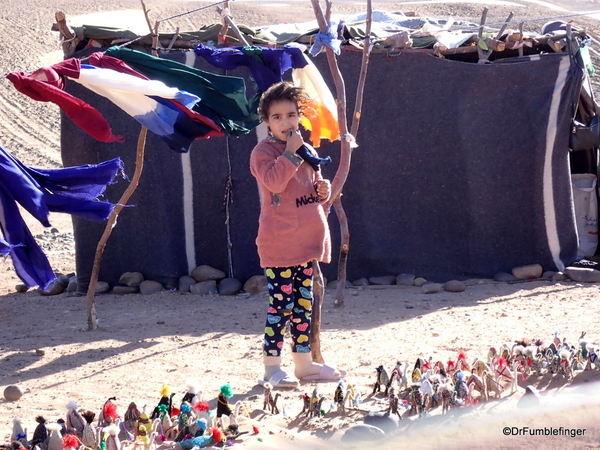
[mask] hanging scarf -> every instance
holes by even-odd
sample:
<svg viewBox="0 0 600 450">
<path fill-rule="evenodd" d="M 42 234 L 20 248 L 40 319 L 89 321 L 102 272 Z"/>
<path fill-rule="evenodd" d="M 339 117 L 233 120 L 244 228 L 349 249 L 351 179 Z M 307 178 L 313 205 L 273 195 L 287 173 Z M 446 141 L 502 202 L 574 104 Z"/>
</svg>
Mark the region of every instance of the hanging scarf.
<svg viewBox="0 0 600 450">
<path fill-rule="evenodd" d="M 0 229 L 4 238 L 0 245 L 6 251 L 7 245 L 17 275 L 28 287 L 37 286 L 46 288 L 56 277 L 45 255 L 33 237 L 20 213 L 19 204 L 43 225 L 49 227 L 48 212 L 60 212 L 77 215 L 91 220 L 102 221 L 108 217 L 114 205 L 106 201 L 100 201 L 96 198 L 103 193 L 106 187 L 123 168 L 121 160 L 118 158 L 95 165 L 88 165 L 58 169 L 34 169 L 23 164 L 11 154 L 0 147 Z"/>
<path fill-rule="evenodd" d="M 279 49 L 252 46 L 248 47 L 237 47 L 217 49 L 200 44 L 194 49 L 195 53 L 217 68 L 228 70 L 233 70 L 239 67 L 246 67 L 250 70 L 251 74 L 259 89 L 264 92 L 272 85 L 282 81 L 282 75 L 290 69 L 299 69 L 305 67 L 307 63 L 303 55 L 301 48 L 294 45 L 287 45 Z"/>
<path fill-rule="evenodd" d="M 64 113 L 68 117 L 85 132 L 97 140 L 104 142 L 121 141 L 121 137 L 113 135 L 109 124 L 97 110 L 83 101 L 64 91 L 64 83 L 63 76 L 77 77 L 80 65 L 79 60 L 72 58 L 49 67 L 43 67 L 29 75 L 23 72 L 8 73 L 7 77 L 13 84 L 18 91 L 38 101 L 51 102 L 57 104 Z"/>
<path fill-rule="evenodd" d="M 245 127 L 235 123 L 234 121 L 253 121 L 246 95 L 246 86 L 243 78 L 215 74 L 190 67 L 176 61 L 154 57 L 145 53 L 125 48 L 112 47 L 106 50 L 105 54 L 122 60 L 135 70 L 152 79 L 161 81 L 165 84 L 196 95 L 203 100 L 194 105 L 193 110 L 212 120 L 230 136 L 237 136 L 248 133 L 257 123 L 247 123 Z"/>
<path fill-rule="evenodd" d="M 166 85 L 161 81 L 145 79 L 126 73 L 119 72 L 111 69 L 83 64 L 77 76 L 72 79 L 94 92 L 110 100 L 142 125 L 158 135 L 173 149 L 184 152 L 188 150 L 193 140 L 198 137 L 222 136 L 223 132 L 211 120 L 203 118 L 199 113 L 196 120 L 191 119 L 185 112 L 201 100 L 195 95 Z"/>
</svg>

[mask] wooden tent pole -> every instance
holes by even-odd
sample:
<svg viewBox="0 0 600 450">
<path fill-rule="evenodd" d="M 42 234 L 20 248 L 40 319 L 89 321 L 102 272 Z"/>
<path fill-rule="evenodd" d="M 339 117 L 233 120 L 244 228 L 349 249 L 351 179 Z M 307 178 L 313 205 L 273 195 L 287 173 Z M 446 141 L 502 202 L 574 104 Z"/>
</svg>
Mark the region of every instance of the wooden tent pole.
<svg viewBox="0 0 600 450">
<path fill-rule="evenodd" d="M 104 249 L 115 225 L 119 214 L 137 188 L 143 169 L 145 154 L 145 148 L 147 133 L 148 129 L 142 125 L 138 139 L 136 154 L 136 164 L 134 174 L 128 187 L 120 198 L 118 203 L 112 211 L 110 215 L 103 234 L 98 243 L 87 293 L 88 330 L 95 330 L 97 327 L 97 318 L 95 304 L 95 292 L 102 260 Z M 152 38 L 152 52 L 153 56 L 158 56 L 159 37 L 158 32 L 160 22 L 156 21 L 153 29 L 149 18 L 148 11 L 143 0 L 141 0 L 142 7 Z"/>
<path fill-rule="evenodd" d="M 339 199 L 349 172 L 352 149 L 349 142 L 345 139 L 348 133 L 346 110 L 346 104 L 345 83 L 332 48 L 326 47 L 325 50 L 330 70 L 336 87 L 339 130 L 342 137 L 341 146 L 340 163 L 332 183 L 330 203 L 337 204 L 336 211 L 340 211 L 341 217 L 339 217 L 341 226 L 346 228 L 342 230 L 342 237 L 346 239 L 346 245 L 342 246 L 344 257 L 340 256 L 344 263 L 342 270 L 344 280 L 338 279 L 338 284 L 345 285 L 345 262 L 349 248 L 347 244 L 350 235 L 347 229 L 347 220 Z M 317 261 L 313 261 L 315 278 L 313 310 L 310 341 L 313 360 L 320 363 L 324 362 L 321 352 L 320 343 L 321 313 L 324 291 L 320 267 Z M 328 22 L 331 12 L 332 1 L 326 0 L 326 8 L 327 19 L 323 13 L 319 0 L 311 0 L 316 19 L 321 33 L 326 33 L 328 29 Z M 368 16 L 367 24 L 370 28 L 371 14 L 371 0 L 367 0 Z M 360 71 L 366 75 L 366 65 L 368 60 L 363 59 L 363 66 Z M 362 98 L 363 83 L 360 94 L 356 96 Z M 355 118 L 357 113 L 355 109 Z M 343 305 L 343 296 L 341 301 Z"/>
<path fill-rule="evenodd" d="M 224 19 L 226 24 L 227 25 L 232 28 L 232 29 L 242 45 L 245 46 L 249 46 L 250 44 L 241 32 L 233 20 L 229 15 L 225 15 Z M 217 5 L 217 10 L 221 15 L 224 9 Z M 223 34 L 223 39 L 227 38 Z M 226 33 L 227 29 L 226 27 L 224 33 Z"/>
<path fill-rule="evenodd" d="M 63 56 L 67 57 L 73 53 L 79 41 L 76 36 L 72 34 L 67 24 L 66 20 L 66 16 L 64 12 L 60 11 L 55 13 L 56 25 L 59 31 L 63 38 L 62 46 L 63 50 Z"/>
<path fill-rule="evenodd" d="M 120 211 L 122 210 L 137 187 L 142 172 L 144 160 L 144 153 L 147 131 L 147 127 L 142 127 L 140 133 L 137 144 L 136 165 L 134 174 L 128 187 L 122 195 L 118 203 L 112 210 L 102 235 L 97 245 L 94 262 L 87 293 L 88 330 L 92 331 L 97 328 L 97 319 L 95 305 L 95 292 L 102 260 L 104 249 L 115 225 Z"/>
<path fill-rule="evenodd" d="M 341 240 L 338 261 L 338 282 L 334 302 L 334 306 L 339 307 L 344 305 L 344 295 L 347 276 L 346 269 L 350 243 L 350 235 L 347 216 L 343 207 L 341 199 L 341 186 L 340 193 L 334 200 L 333 204 L 340 227 L 340 236 Z M 354 111 L 352 118 L 351 135 L 356 136 L 358 132 L 360 122 L 363 100 L 364 89 L 368 69 L 371 46 L 370 38 L 372 21 L 372 7 L 371 0 L 367 0 L 367 7 L 366 31 L 363 46 L 363 52 L 355 102 Z M 349 171 L 350 159 L 351 155 L 348 156 L 348 166 L 347 170 Z M 347 172 L 344 178 L 344 184 L 347 177 Z M 352 150 L 350 146 L 349 150 L 350 154 Z"/>
</svg>

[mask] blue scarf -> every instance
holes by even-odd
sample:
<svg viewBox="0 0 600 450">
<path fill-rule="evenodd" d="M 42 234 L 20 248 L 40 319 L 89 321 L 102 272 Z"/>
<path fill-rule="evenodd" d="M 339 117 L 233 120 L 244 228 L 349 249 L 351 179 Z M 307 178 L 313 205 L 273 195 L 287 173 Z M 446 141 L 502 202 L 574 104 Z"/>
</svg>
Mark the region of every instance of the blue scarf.
<svg viewBox="0 0 600 450">
<path fill-rule="evenodd" d="M 123 168 L 123 162 L 118 158 L 95 165 L 88 165 L 57 169 L 46 169 L 32 168 L 23 164 L 11 154 L 0 147 L 0 229 L 5 239 L 0 239 L 0 254 L 10 254 L 17 275 L 28 287 L 37 286 L 45 289 L 56 277 L 45 255 L 27 227 L 18 209 L 18 203 L 41 223 L 47 227 L 51 226 L 48 220 L 49 212 L 59 212 L 77 215 L 90 220 L 101 221 L 107 219 L 115 205 L 107 201 L 99 201 L 98 198 Z"/>
</svg>

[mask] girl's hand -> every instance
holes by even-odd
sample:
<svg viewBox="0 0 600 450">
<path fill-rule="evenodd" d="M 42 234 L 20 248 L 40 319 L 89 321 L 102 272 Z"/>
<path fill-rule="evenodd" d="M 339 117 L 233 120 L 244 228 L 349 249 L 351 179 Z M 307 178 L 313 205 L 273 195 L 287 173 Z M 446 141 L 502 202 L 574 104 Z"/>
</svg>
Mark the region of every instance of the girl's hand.
<svg viewBox="0 0 600 450">
<path fill-rule="evenodd" d="M 287 141 L 286 149 L 290 151 L 295 153 L 304 143 L 302 136 L 299 130 L 292 130 L 294 131 L 290 131 L 288 136 Z"/>
<path fill-rule="evenodd" d="M 328 199 L 331 193 L 331 184 L 329 180 L 323 179 L 316 182 L 315 188 L 319 199 L 324 200 Z"/>
</svg>

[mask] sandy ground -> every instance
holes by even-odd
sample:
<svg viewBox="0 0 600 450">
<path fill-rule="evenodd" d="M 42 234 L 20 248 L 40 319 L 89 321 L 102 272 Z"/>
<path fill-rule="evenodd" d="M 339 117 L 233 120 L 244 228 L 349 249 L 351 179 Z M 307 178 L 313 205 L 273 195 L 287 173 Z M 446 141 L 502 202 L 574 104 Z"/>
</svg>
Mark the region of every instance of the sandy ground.
<svg viewBox="0 0 600 450">
<path fill-rule="evenodd" d="M 265 296 L 203 297 L 166 292 L 149 296 L 98 296 L 97 305 L 100 328 L 93 332 L 86 331 L 86 300 L 64 294 L 45 298 L 34 291 L 18 295 L 13 288 L 19 282 L 8 259 L 0 260 L 0 389 L 17 382 L 26 390 L 19 402 L 0 401 L 0 443 L 9 444 L 13 418 L 21 418 L 31 437 L 37 414 L 53 421 L 65 416 L 67 401 L 98 412 L 106 399 L 115 395 L 118 413 L 123 414 L 131 400 L 151 411 L 156 405 L 162 385 L 170 385 L 180 401 L 187 379 L 199 380 L 205 398 L 213 408 L 220 385 L 230 383 L 235 394 L 231 402 L 242 401 L 246 407 L 239 420 L 243 430 L 257 424 L 260 435 L 243 435 L 234 445 L 261 448 L 371 448 L 365 444 L 341 442 L 344 430 L 361 421 L 366 412 L 386 409 L 384 396 L 371 396 L 376 366 L 382 364 L 390 371 L 397 360 L 413 362 L 420 356 L 445 362 L 466 351 L 469 360 L 486 357 L 489 347 L 523 338 L 538 338 L 550 343 L 555 330 L 574 346 L 583 330 L 591 341 L 600 343 L 598 285 L 542 281 L 509 284 L 473 279 L 463 293 L 422 294 L 420 288 L 393 286 L 347 290 L 345 307 L 333 308 L 333 293 L 327 293 L 323 309 L 322 349 L 326 360 L 349 371 L 346 381 L 356 386 L 365 399 L 359 407 L 344 414 L 332 411 L 323 417 L 310 419 L 299 415 L 302 405 L 299 395 L 312 392 L 316 384 L 306 383 L 293 392 L 282 392 L 283 414 L 273 416 L 262 412 L 262 388 L 255 385 L 261 370 L 260 342 L 267 300 Z M 509 448 L 531 446 L 542 448 L 596 448 L 600 446 L 599 371 L 577 372 L 572 380 L 559 375 L 519 377 L 517 392 L 470 407 L 455 409 L 443 416 L 435 409 L 431 417 L 418 420 L 406 417 L 397 433 L 389 437 L 378 447 L 451 448 Z M 2 30 L 0 69 L 3 73 L 34 70 L 55 56 L 60 47 L 56 34 L 50 31 L 55 11 L 62 10 L 78 24 L 91 19 L 80 16 L 119 10 L 139 12 L 139 2 L 132 0 L 92 2 L 67 0 L 50 4 L 41 0 L 13 0 L 0 14 Z M 59 111 L 53 106 L 28 100 L 5 80 L 0 82 L 0 145 L 31 166 L 61 167 Z M 70 217 L 53 215 L 54 234 L 29 220 L 56 271 L 67 273 L 75 271 Z M 249 25 L 312 20 L 310 2 L 293 2 L 293 8 L 236 1 L 234 8 L 235 21 Z M 482 4 L 374 3 L 375 8 L 478 20 Z M 555 16 L 557 12 L 535 2 L 489 2 L 488 21 L 502 21 L 512 9 L 517 16 L 533 18 Z M 503 428 L 523 427 L 585 429 L 582 436 L 504 436 Z M 200 1 L 147 1 L 153 20 L 199 7 Z M 177 27 L 190 30 L 218 19 L 212 8 L 165 24 L 164 31 Z M 539 409 L 517 408 L 518 399 L 530 383 L 542 391 L 543 403 Z M 355 3 L 334 5 L 334 12 L 359 12 L 364 6 Z M 577 19 L 576 24 L 588 28 L 594 37 L 600 28 L 595 20 Z M 336 384 L 318 384 L 319 392 L 332 401 Z M 531 22 L 533 29 L 542 23 Z"/>
</svg>

